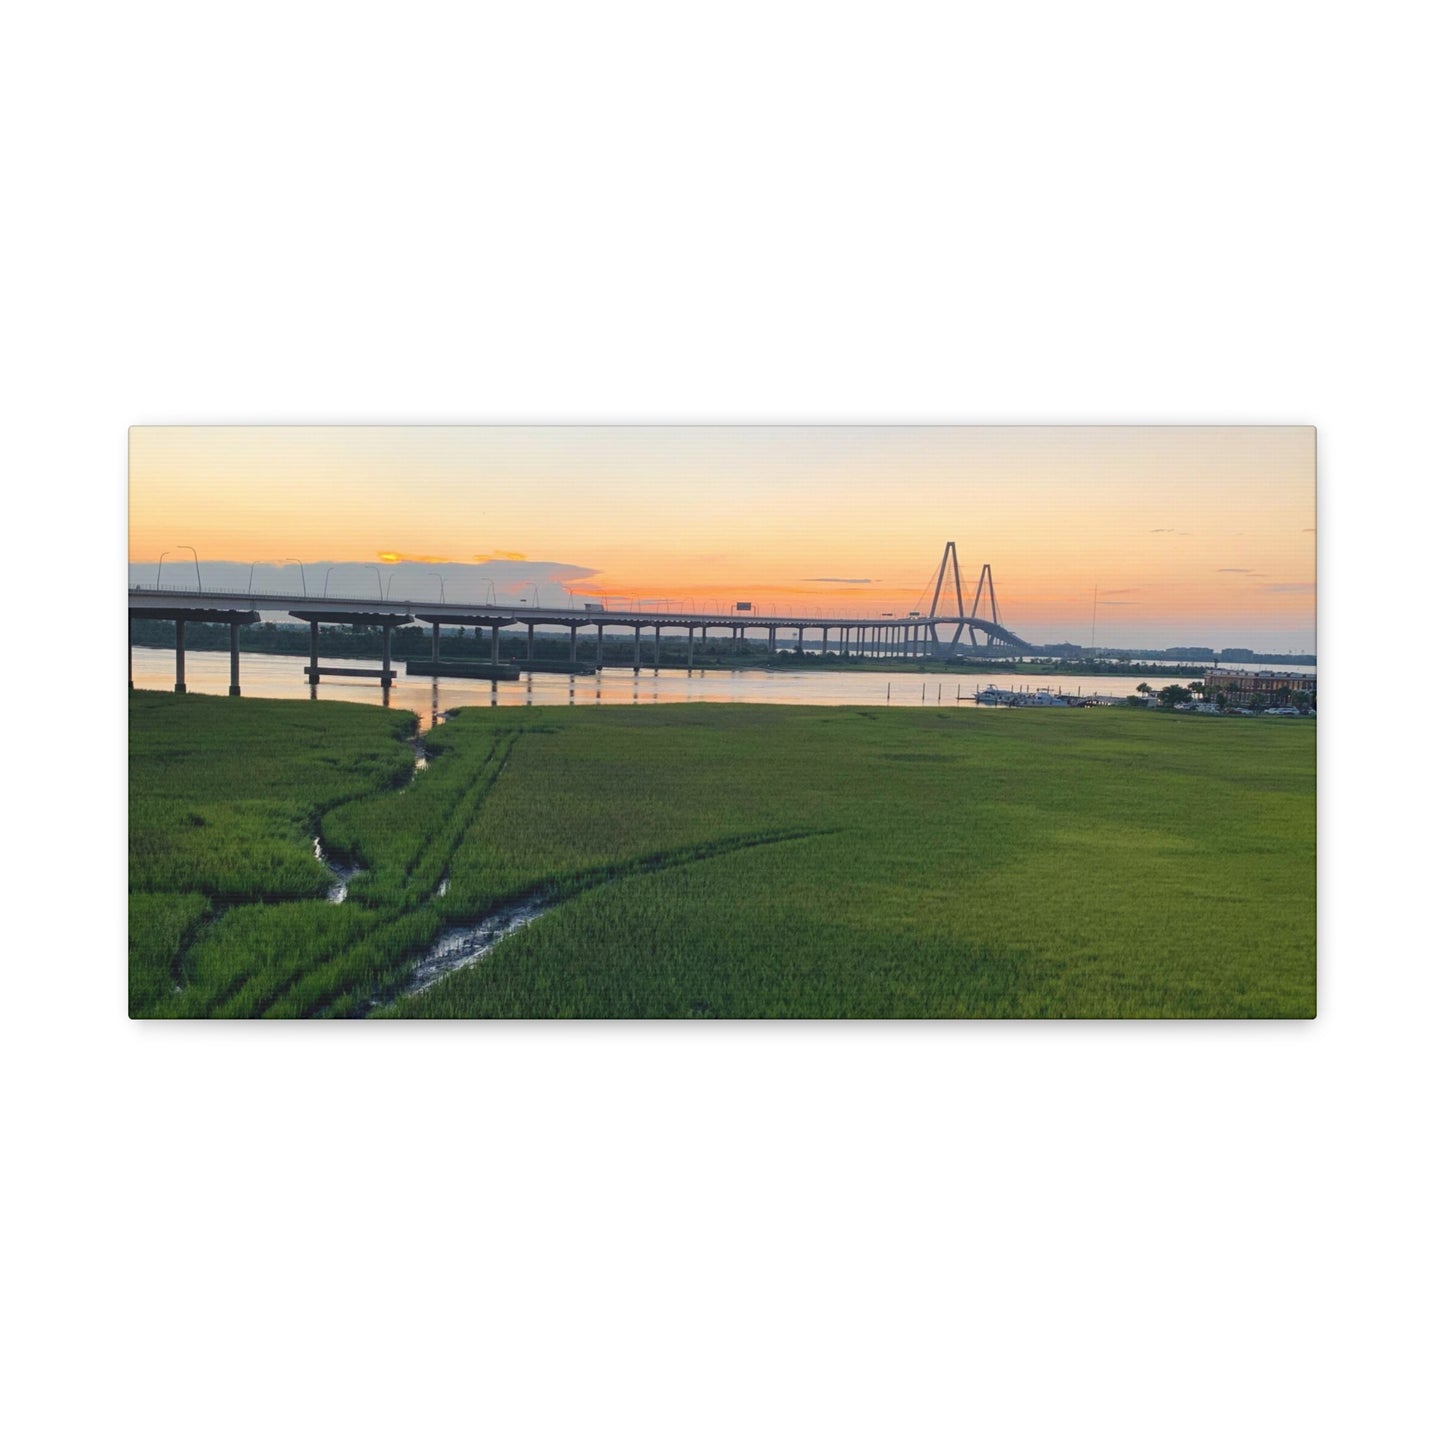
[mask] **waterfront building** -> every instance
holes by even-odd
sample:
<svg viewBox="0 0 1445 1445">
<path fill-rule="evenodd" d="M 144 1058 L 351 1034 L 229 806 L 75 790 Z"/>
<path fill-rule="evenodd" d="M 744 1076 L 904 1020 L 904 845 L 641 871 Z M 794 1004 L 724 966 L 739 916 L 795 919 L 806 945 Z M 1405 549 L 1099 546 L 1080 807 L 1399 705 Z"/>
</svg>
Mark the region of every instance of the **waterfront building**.
<svg viewBox="0 0 1445 1445">
<path fill-rule="evenodd" d="M 1243 705 L 1257 705 L 1267 701 L 1272 702 L 1295 693 L 1315 694 L 1317 678 L 1313 675 L 1294 672 L 1272 671 L 1243 672 L 1211 668 L 1204 671 L 1203 680 L 1206 698 L 1221 693 Z"/>
</svg>

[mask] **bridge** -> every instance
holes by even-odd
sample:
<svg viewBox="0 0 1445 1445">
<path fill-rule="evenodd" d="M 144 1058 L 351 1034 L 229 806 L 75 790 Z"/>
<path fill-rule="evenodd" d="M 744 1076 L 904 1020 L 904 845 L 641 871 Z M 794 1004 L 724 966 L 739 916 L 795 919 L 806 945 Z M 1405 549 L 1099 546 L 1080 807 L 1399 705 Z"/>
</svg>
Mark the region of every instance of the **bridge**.
<svg viewBox="0 0 1445 1445">
<path fill-rule="evenodd" d="M 564 630 L 569 636 L 569 667 L 603 667 L 605 633 L 632 631 L 634 671 L 642 669 L 643 634 L 650 631 L 654 666 L 660 661 L 663 630 L 687 633 L 687 667 L 692 667 L 695 642 L 706 643 L 710 629 L 741 643 L 751 634 L 765 634 L 769 652 L 790 648 L 801 653 L 808 635 L 816 635 L 821 652 L 828 653 L 831 638 L 838 656 L 952 659 L 966 631 L 974 644 L 1028 652 L 1032 647 L 1000 624 L 990 568 L 985 564 L 971 610 L 965 610 L 954 543 L 947 543 L 929 614 L 804 616 L 800 614 L 720 613 L 634 609 L 604 610 L 595 604 L 564 607 L 496 605 L 287 594 L 165 586 L 129 588 L 129 617 L 174 621 L 176 629 L 176 692 L 185 692 L 185 627 L 193 621 L 230 625 L 230 695 L 240 696 L 240 627 L 258 622 L 261 611 L 284 612 L 310 626 L 310 660 L 303 672 L 314 686 L 325 674 L 375 677 L 385 689 L 397 676 L 391 665 L 392 632 L 397 628 L 419 622 L 432 627 L 432 665 L 439 665 L 441 627 L 456 626 L 490 630 L 490 663 L 501 666 L 500 637 L 503 630 L 526 628 L 525 664 L 533 661 L 536 629 Z M 378 668 L 321 667 L 319 661 L 321 625 L 378 627 L 382 634 L 382 657 Z M 955 607 L 938 611 L 951 557 Z M 990 603 L 990 617 L 978 612 L 986 586 Z M 587 639 L 579 657 L 579 634 Z"/>
</svg>

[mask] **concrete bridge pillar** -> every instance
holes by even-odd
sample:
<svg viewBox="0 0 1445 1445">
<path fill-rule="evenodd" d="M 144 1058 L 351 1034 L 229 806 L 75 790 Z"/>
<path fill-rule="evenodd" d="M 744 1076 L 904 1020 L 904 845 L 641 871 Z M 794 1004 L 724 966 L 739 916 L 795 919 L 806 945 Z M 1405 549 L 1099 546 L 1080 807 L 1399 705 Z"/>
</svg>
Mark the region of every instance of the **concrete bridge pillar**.
<svg viewBox="0 0 1445 1445">
<path fill-rule="evenodd" d="M 796 652 L 801 657 L 804 652 L 804 628 L 800 623 L 797 630 Z"/>
<path fill-rule="evenodd" d="M 535 624 L 530 621 L 527 625 L 526 660 L 530 662 L 534 659 L 534 634 Z"/>
<path fill-rule="evenodd" d="M 432 662 L 435 667 L 439 662 L 439 650 L 440 624 L 436 622 L 432 622 Z"/>
<path fill-rule="evenodd" d="M 768 649 L 770 654 L 776 653 L 776 626 L 769 626 L 768 631 Z"/>
<path fill-rule="evenodd" d="M 692 670 L 693 664 L 694 638 L 694 629 L 692 625 L 688 625 L 688 630 L 687 657 L 687 668 L 689 672 Z"/>
<path fill-rule="evenodd" d="M 392 624 L 383 622 L 383 652 L 381 685 L 384 692 L 389 689 L 391 681 L 389 674 L 391 670 L 391 638 Z"/>
<path fill-rule="evenodd" d="M 569 659 L 572 666 L 575 667 L 577 660 L 577 642 L 578 624 L 572 623 L 569 628 L 570 633 L 569 654 Z"/>
<path fill-rule="evenodd" d="M 183 694 L 186 692 L 185 673 L 185 652 L 184 648 L 185 626 L 184 620 L 176 619 L 176 678 L 174 686 L 174 692 Z"/>
<path fill-rule="evenodd" d="M 829 627 L 822 627 L 822 636 L 821 655 L 826 656 L 828 648 L 828 641 Z"/>
<path fill-rule="evenodd" d="M 319 681 L 318 673 L 319 661 L 319 623 L 312 619 L 309 624 L 310 644 L 310 666 L 308 670 L 308 677 L 313 686 Z"/>
<path fill-rule="evenodd" d="M 596 650 L 596 670 L 600 673 L 604 664 L 604 625 L 600 621 L 596 626 L 597 635 Z"/>
<path fill-rule="evenodd" d="M 640 642 L 641 626 L 634 623 L 634 649 L 633 668 L 634 672 L 640 671 Z"/>
<path fill-rule="evenodd" d="M 654 626 L 654 669 L 660 668 L 661 639 L 661 627 L 659 623 Z"/>
<path fill-rule="evenodd" d="M 229 696 L 237 697 L 241 695 L 239 675 L 239 636 L 240 626 L 239 622 L 231 621 L 230 626 L 230 681 L 228 691 Z"/>
<path fill-rule="evenodd" d="M 500 660 L 499 645 L 499 625 L 495 623 L 491 624 L 491 661 L 493 665 L 497 665 Z"/>
</svg>

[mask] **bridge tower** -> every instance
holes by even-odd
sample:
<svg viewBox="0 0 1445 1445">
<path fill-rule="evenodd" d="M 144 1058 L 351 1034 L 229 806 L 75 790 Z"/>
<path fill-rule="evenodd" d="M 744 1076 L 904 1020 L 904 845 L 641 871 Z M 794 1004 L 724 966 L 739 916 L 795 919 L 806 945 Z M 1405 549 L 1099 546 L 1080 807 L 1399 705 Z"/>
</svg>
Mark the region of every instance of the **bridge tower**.
<svg viewBox="0 0 1445 1445">
<path fill-rule="evenodd" d="M 990 564 L 983 564 L 972 607 L 965 609 L 955 542 L 947 541 L 938 570 L 929 615 L 929 629 L 935 654 L 941 653 L 945 661 L 952 659 L 964 631 L 968 630 L 970 646 L 977 646 L 977 634 L 966 619 L 979 618 L 978 608 L 986 585 L 989 597 L 991 620 L 995 627 L 1001 627 L 999 617 Z M 952 638 L 944 645 L 939 639 L 937 621 L 939 602 L 950 573 L 957 611 L 953 614 L 959 619 Z M 997 637 L 989 634 L 988 645 L 1001 645 Z"/>
<path fill-rule="evenodd" d="M 997 626 L 1001 626 L 999 617 L 990 564 L 985 563 L 982 568 L 970 616 L 979 617 L 978 607 L 985 584 L 987 584 L 992 622 Z M 988 645 L 1000 645 L 998 637 L 990 636 Z M 971 645 L 976 645 L 974 630 L 969 628 Z"/>
<path fill-rule="evenodd" d="M 939 600 L 951 563 L 952 581 L 957 607 L 956 616 L 962 618 L 965 614 L 955 542 L 946 541 L 942 559 L 939 566 L 929 616 L 930 620 L 937 617 Z M 933 650 L 937 654 L 940 641 L 936 622 L 930 621 L 929 631 Z M 962 629 L 960 624 L 945 656 L 951 657 Z"/>
</svg>

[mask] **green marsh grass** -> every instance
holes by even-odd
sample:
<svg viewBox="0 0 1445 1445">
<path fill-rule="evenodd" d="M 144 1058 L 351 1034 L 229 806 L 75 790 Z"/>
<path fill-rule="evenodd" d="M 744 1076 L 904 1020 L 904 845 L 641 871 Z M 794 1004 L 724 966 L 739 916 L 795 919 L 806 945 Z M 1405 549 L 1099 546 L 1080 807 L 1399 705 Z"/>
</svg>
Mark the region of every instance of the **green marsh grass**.
<svg viewBox="0 0 1445 1445">
<path fill-rule="evenodd" d="M 408 754 L 377 709 L 334 704 L 357 720 L 326 734 L 326 752 L 217 798 L 203 775 L 207 726 L 238 727 L 251 708 L 283 709 L 246 721 L 259 755 L 311 750 L 317 734 L 295 730 L 325 704 L 215 699 L 217 714 L 149 706 L 131 732 L 142 759 L 169 756 L 162 818 L 183 830 L 192 811 L 239 835 L 235 862 L 141 832 L 148 860 L 132 933 L 133 987 L 156 1013 L 298 1016 L 361 1014 L 396 992 L 410 960 L 446 925 L 474 921 L 502 902 L 540 893 L 556 905 L 481 961 L 380 1012 L 401 1017 L 1196 1017 L 1307 1016 L 1314 1014 L 1315 766 L 1313 721 L 1154 714 L 1131 710 L 834 709 L 690 704 L 635 708 L 468 709 L 428 735 L 432 766 L 398 787 Z M 364 865 L 344 905 L 328 905 L 304 831 L 315 819 L 328 850 Z M 223 895 L 236 905 L 197 927 L 193 905 L 153 900 Z M 255 872 L 276 856 L 280 885 L 256 887 Z M 132 768 L 133 797 L 156 773 Z"/>
</svg>

